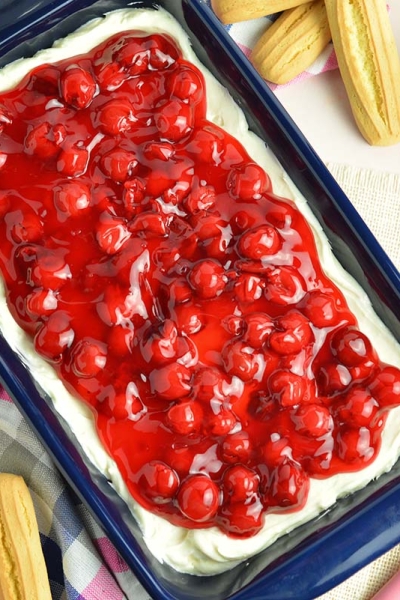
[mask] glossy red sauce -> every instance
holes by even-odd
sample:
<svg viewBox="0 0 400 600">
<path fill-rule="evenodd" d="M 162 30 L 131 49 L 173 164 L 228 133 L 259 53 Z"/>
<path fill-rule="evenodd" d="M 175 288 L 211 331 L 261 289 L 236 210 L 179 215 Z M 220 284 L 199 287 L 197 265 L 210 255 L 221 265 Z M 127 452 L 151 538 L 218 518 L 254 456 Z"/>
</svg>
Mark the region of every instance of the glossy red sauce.
<svg viewBox="0 0 400 600">
<path fill-rule="evenodd" d="M 252 161 L 238 142 L 206 119 L 206 99 L 202 74 L 182 58 L 174 43 L 164 36 L 127 33 L 114 37 L 90 53 L 32 71 L 16 89 L 0 95 L 0 263 L 11 313 L 33 339 L 36 351 L 53 364 L 68 389 L 93 408 L 99 435 L 120 469 L 133 497 L 148 509 L 189 528 L 216 525 L 232 536 L 251 536 L 261 528 L 265 513 L 300 509 L 307 498 L 310 477 L 325 478 L 339 472 L 360 470 L 375 458 L 387 409 L 400 403 L 400 371 L 381 363 L 369 340 L 359 330 L 342 294 L 322 271 L 310 227 L 291 201 L 274 196 L 268 176 Z"/>
</svg>

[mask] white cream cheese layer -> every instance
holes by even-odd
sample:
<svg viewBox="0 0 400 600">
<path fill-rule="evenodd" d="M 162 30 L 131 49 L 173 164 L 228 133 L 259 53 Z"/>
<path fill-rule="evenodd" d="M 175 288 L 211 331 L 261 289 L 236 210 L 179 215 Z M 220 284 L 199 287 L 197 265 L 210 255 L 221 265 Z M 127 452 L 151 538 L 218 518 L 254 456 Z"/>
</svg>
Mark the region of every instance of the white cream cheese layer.
<svg viewBox="0 0 400 600">
<path fill-rule="evenodd" d="M 217 528 L 189 530 L 175 526 L 139 506 L 130 495 L 115 463 L 103 447 L 96 432 L 90 409 L 69 394 L 50 366 L 36 354 L 31 341 L 13 320 L 7 306 L 3 285 L 0 281 L 0 329 L 10 344 L 22 357 L 38 383 L 52 400 L 57 411 L 69 424 L 90 461 L 110 480 L 117 491 L 126 502 L 141 528 L 148 547 L 157 558 L 179 571 L 199 575 L 212 575 L 229 569 L 266 548 L 281 536 L 313 518 L 335 503 L 338 498 L 352 493 L 391 468 L 400 454 L 400 408 L 391 411 L 384 430 L 381 450 L 375 461 L 362 471 L 337 475 L 325 480 L 312 480 L 307 504 L 300 512 L 267 515 L 263 529 L 256 536 L 242 540 L 229 538 Z M 44 63 L 52 63 L 88 51 L 116 33 L 132 29 L 148 32 L 167 33 L 177 41 L 185 57 L 203 71 L 206 83 L 209 120 L 221 126 L 240 141 L 253 159 L 266 169 L 271 178 L 275 193 L 294 199 L 298 207 L 306 216 L 316 236 L 320 259 L 325 272 L 343 292 L 353 313 L 357 316 L 360 328 L 371 340 L 382 360 L 400 367 L 400 347 L 375 314 L 364 291 L 344 270 L 332 254 L 328 241 L 306 202 L 264 143 L 249 130 L 243 113 L 227 92 L 199 62 L 192 49 L 185 33 L 180 26 L 167 12 L 129 8 L 108 13 L 104 18 L 95 19 L 64 39 L 57 41 L 52 48 L 41 51 L 32 58 L 18 60 L 0 70 L 0 93 L 14 87 L 32 69 Z"/>
</svg>

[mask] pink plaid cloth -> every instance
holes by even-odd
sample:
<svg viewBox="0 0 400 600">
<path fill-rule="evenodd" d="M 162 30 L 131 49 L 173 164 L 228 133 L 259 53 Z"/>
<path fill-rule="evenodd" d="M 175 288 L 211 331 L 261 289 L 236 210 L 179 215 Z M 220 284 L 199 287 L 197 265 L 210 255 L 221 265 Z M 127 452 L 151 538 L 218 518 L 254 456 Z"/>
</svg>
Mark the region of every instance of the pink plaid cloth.
<svg viewBox="0 0 400 600">
<path fill-rule="evenodd" d="M 53 600 L 151 600 L 148 595 L 84 506 L 65 482 L 49 456 L 0 384 L 0 471 L 18 474 L 22 476 L 30 489 L 38 522 L 42 546 L 47 568 Z"/>
</svg>

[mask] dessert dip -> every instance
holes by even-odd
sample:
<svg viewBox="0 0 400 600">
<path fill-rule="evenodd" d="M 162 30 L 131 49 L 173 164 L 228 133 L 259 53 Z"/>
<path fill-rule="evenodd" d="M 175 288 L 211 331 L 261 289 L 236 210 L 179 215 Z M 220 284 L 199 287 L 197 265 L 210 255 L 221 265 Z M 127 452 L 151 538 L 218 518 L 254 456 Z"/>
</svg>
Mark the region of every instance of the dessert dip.
<svg viewBox="0 0 400 600">
<path fill-rule="evenodd" d="M 314 517 L 392 467 L 400 452 L 400 356 L 397 342 L 374 313 L 366 295 L 334 258 L 326 238 L 306 202 L 262 141 L 249 131 L 243 114 L 228 93 L 198 61 L 180 25 L 164 10 L 124 9 L 92 21 L 45 51 L 6 66 L 0 73 L 0 269 L 2 276 L 0 328 L 80 442 L 84 454 L 111 482 L 130 507 L 153 554 L 179 571 L 205 576 L 224 571 L 264 549 L 285 533 Z"/>
</svg>

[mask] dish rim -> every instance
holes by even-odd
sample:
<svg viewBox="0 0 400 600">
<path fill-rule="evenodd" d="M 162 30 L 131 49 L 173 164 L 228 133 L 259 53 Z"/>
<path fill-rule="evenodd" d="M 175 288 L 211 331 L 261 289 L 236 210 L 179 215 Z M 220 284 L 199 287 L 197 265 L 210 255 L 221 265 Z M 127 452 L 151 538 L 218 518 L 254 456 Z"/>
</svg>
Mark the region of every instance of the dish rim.
<svg viewBox="0 0 400 600">
<path fill-rule="evenodd" d="M 76 450 L 44 400 L 40 396 L 28 375 L 14 355 L 10 355 L 8 345 L 1 339 L 0 350 L 0 378 L 29 422 L 50 452 L 66 478 L 92 510 L 113 542 L 124 557 L 146 589 L 158 600 L 172 600 L 177 597 L 162 586 L 140 556 L 141 548 L 134 543 L 135 553 L 131 551 L 132 539 L 125 533 L 123 524 L 115 522 L 115 515 L 110 519 L 109 499 L 88 485 L 85 467 L 76 457 Z M 262 576 L 227 597 L 233 600 L 249 600 L 256 597 L 263 600 L 289 600 L 292 596 L 277 596 L 286 590 L 278 589 L 281 581 L 290 580 L 292 586 L 296 572 L 303 576 L 306 565 L 325 553 L 323 547 L 327 540 L 338 540 L 345 528 L 346 535 L 360 542 L 358 534 L 361 516 L 366 518 L 378 509 L 391 516 L 389 521 L 381 516 L 380 524 L 385 526 L 367 529 L 363 526 L 364 541 L 352 553 L 350 549 L 342 570 L 339 574 L 335 563 L 331 565 L 332 574 L 323 583 L 315 582 L 309 590 L 312 595 L 303 596 L 301 600 L 310 600 L 323 593 L 384 552 L 400 540 L 400 508 L 395 501 L 396 491 L 399 482 L 389 481 L 381 497 L 370 500 L 355 514 L 350 513 L 343 517 L 333 530 L 329 529 L 320 540 L 315 539 L 311 545 L 303 544 L 296 548 L 296 556 L 290 556 L 283 564 L 279 564 Z M 268 107 L 270 113 L 312 175 L 334 200 L 337 208 L 365 246 L 394 292 L 400 297 L 400 274 L 305 138 L 264 82 L 249 63 L 207 5 L 200 0 L 183 0 L 180 4 L 193 10 L 205 23 L 241 74 L 246 75 L 249 84 Z M 57 19 L 57 15 L 75 5 L 76 10 L 97 4 L 97 0 L 66 0 L 52 1 L 52 20 Z M 40 7 L 29 23 L 22 23 L 20 29 L 23 39 L 46 18 L 46 9 Z M 9 40 L 14 41 L 18 36 L 18 26 L 16 22 L 9 33 Z M 379 547 L 371 548 L 369 543 L 378 537 L 380 541 Z M 0 50 L 6 46 L 0 32 Z M 169 2 L 151 2 L 152 5 L 165 5 Z M 137 5 L 148 4 L 139 1 L 131 3 Z M 362 552 L 362 545 L 370 548 Z M 183 595 L 182 600 L 193 596 Z M 297 592 L 293 598 L 299 599 Z M 63 445 L 58 444 L 61 437 Z M 286 574 L 281 576 L 285 568 Z"/>
</svg>

